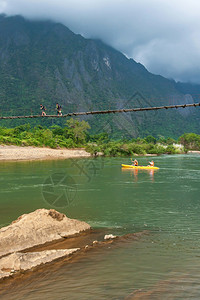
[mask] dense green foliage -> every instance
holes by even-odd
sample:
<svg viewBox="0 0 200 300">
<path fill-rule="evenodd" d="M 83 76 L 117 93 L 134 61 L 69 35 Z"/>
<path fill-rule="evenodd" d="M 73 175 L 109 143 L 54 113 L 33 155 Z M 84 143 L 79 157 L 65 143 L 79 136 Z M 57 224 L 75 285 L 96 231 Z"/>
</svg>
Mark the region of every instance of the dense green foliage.
<svg viewBox="0 0 200 300">
<path fill-rule="evenodd" d="M 144 138 L 138 138 L 114 140 L 106 133 L 102 133 L 94 135 L 89 132 L 90 126 L 86 121 L 79 121 L 76 119 L 69 119 L 66 123 L 64 128 L 55 124 L 49 128 L 47 128 L 40 126 L 31 127 L 30 124 L 22 125 L 12 128 L 0 127 L 0 144 L 24 146 L 29 146 L 57 148 L 72 148 L 83 147 L 90 153 L 95 156 L 101 153 L 105 156 L 127 156 L 151 154 L 176 154 L 186 152 L 189 150 L 200 150 L 200 135 L 192 133 L 186 133 L 180 137 L 177 141 L 171 138 L 167 138 L 160 136 L 157 140 L 154 136 L 149 135 Z M 176 143 L 180 143 L 184 147 L 177 146 Z"/>
<path fill-rule="evenodd" d="M 41 126 L 37 126 L 32 129 L 29 124 L 27 125 L 21 125 L 14 128 L 9 129 L 4 127 L 0 127 L 0 144 L 12 144 L 22 146 L 40 146 L 40 147 L 44 146 L 52 148 L 56 148 L 60 147 L 71 148 L 78 147 L 86 145 L 86 133 L 89 126 L 87 122 L 83 121 L 78 122 L 72 119 L 67 122 L 65 128 L 56 125 L 49 128 L 45 128 Z"/>
<path fill-rule="evenodd" d="M 192 133 L 186 133 L 180 137 L 179 140 L 180 143 L 183 144 L 186 150 L 200 150 L 200 135 L 199 135 Z"/>
<path fill-rule="evenodd" d="M 111 140 L 107 142 L 98 141 L 95 143 L 88 143 L 86 150 L 94 156 L 101 152 L 104 156 L 132 156 L 136 154 L 138 155 L 155 154 L 159 155 L 162 154 L 176 154 L 183 153 L 183 148 L 182 150 L 173 145 L 169 144 L 167 144 L 167 140 L 161 144 L 159 141 L 147 143 L 146 138 L 142 139 L 138 138 L 137 139 L 133 139 L 124 141 L 123 140 L 115 141 Z"/>
</svg>

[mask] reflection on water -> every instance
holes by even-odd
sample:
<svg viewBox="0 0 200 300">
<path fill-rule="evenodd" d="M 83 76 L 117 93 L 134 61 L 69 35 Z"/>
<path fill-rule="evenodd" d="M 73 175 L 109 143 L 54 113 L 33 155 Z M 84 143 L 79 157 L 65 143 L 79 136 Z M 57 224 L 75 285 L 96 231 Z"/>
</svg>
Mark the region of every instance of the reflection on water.
<svg viewBox="0 0 200 300">
<path fill-rule="evenodd" d="M 147 169 L 143 170 L 135 168 L 136 169 L 132 168 L 122 168 L 122 172 L 126 173 L 130 173 L 130 176 L 133 177 L 134 181 L 137 181 L 138 179 L 138 174 L 139 176 L 143 176 L 142 174 L 146 173 L 148 174 L 150 179 L 153 181 L 154 181 L 154 176 L 155 172 L 157 172 L 160 170 L 154 169 L 156 170 L 152 169 L 147 170 L 149 169 Z"/>
<path fill-rule="evenodd" d="M 77 186 L 77 196 L 71 204 L 60 210 L 70 217 L 80 219 L 89 223 L 94 227 L 104 227 L 108 233 L 119 234 L 149 230 L 150 234 L 136 241 L 122 244 L 115 248 L 107 246 L 87 253 L 72 263 L 64 262 L 57 264 L 53 264 L 30 276 L 26 275 L 1 296 L 3 300 L 18 299 L 34 300 L 46 297 L 50 300 L 57 299 L 124 299 L 130 295 L 129 299 L 200 299 L 199 275 L 200 259 L 199 253 L 200 245 L 200 229 L 199 224 L 200 204 L 199 199 L 200 163 L 200 155 L 177 155 L 175 156 L 160 156 L 154 158 L 155 164 L 161 168 L 157 171 L 147 170 L 121 170 L 121 163 L 127 164 L 128 159 L 115 158 L 105 159 L 104 166 L 90 181 L 84 180 L 84 174 L 80 174 L 80 170 L 71 167 L 69 161 L 20 163 L 0 164 L 1 173 L 0 186 L 0 201 L 1 209 L 0 213 L 1 223 L 5 223 L 17 218 L 21 214 L 43 207 L 50 208 L 43 200 L 41 186 L 47 177 L 57 172 L 66 172 L 75 179 Z M 141 164 L 146 164 L 146 158 L 140 158 Z"/>
</svg>

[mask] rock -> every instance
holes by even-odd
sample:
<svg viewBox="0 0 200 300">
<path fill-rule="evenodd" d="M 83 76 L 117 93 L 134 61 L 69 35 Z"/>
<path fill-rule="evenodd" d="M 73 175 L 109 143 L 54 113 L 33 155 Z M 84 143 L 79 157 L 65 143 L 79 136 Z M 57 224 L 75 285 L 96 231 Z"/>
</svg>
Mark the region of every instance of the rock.
<svg viewBox="0 0 200 300">
<path fill-rule="evenodd" d="M 113 234 L 109 234 L 104 236 L 104 240 L 113 239 L 117 237 L 118 236 L 111 235 Z"/>
<path fill-rule="evenodd" d="M 0 270 L 0 280 L 7 277 L 11 276 L 13 274 L 10 272 L 1 272 Z"/>
<path fill-rule="evenodd" d="M 99 241 L 95 240 L 93 241 L 93 245 L 96 244 L 98 244 L 98 242 Z"/>
<path fill-rule="evenodd" d="M 52 208 L 49 212 L 49 214 L 50 216 L 58 221 L 62 221 L 64 219 L 65 215 L 56 211 L 53 209 Z"/>
<path fill-rule="evenodd" d="M 74 235 L 86 230 L 90 230 L 90 225 L 84 222 L 73 219 L 68 219 L 65 215 L 53 210 L 39 209 L 31 213 L 22 215 L 18 219 L 8 226 L 4 227 L 0 229 L 0 256 L 12 253 L 17 251 L 21 251 L 35 246 L 45 244 L 46 242 L 50 242 Z"/>
<path fill-rule="evenodd" d="M 15 252 L 11 254 L 0 259 L 0 270 L 4 271 L 5 270 L 9 270 L 10 272 L 22 270 L 27 270 L 32 268 L 41 264 L 44 264 L 52 261 L 61 257 L 69 255 L 79 250 L 81 248 L 76 248 L 72 249 L 52 250 L 41 251 L 39 252 L 29 252 L 27 253 Z"/>
<path fill-rule="evenodd" d="M 54 261 L 56 259 L 66 256 L 68 256 L 73 253 L 81 249 L 75 248 L 73 249 L 51 250 L 42 251 L 38 252 L 32 252 L 24 253 L 16 252 L 6 256 L 0 259 L 0 279 L 12 275 L 14 272 L 22 270 L 29 270 L 39 265 Z"/>
</svg>

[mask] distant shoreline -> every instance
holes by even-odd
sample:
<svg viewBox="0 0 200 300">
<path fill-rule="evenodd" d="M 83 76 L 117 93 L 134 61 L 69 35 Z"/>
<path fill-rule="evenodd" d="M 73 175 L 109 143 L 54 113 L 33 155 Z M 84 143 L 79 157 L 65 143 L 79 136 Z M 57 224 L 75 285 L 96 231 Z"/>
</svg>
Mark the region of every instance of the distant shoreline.
<svg viewBox="0 0 200 300">
<path fill-rule="evenodd" d="M 197 151 L 193 150 L 195 151 L 190 150 L 186 153 L 189 154 L 200 154 L 200 151 Z"/>
<path fill-rule="evenodd" d="M 23 146 L 9 145 L 0 145 L 0 162 L 3 161 L 7 162 L 12 161 L 29 161 L 58 160 L 74 158 L 88 158 L 93 156 L 90 153 L 86 152 L 84 148 L 68 149 L 64 148 L 60 149 L 55 149 L 44 147 Z M 134 156 L 145 156 L 149 157 L 154 156 L 159 156 L 156 154 L 148 154 L 144 155 L 140 154 L 134 154 Z M 200 154 L 200 151 L 189 151 L 186 153 L 191 154 Z"/>
<path fill-rule="evenodd" d="M 43 160 L 55 160 L 72 158 L 87 157 L 91 157 L 91 154 L 90 154 L 83 149 L 54 149 L 43 147 L 34 147 L 30 146 L 26 147 L 11 145 L 0 145 L 0 161 L 22 161 Z"/>
<path fill-rule="evenodd" d="M 93 157 L 90 153 L 86 152 L 83 148 L 68 149 L 64 148 L 60 149 L 55 149 L 44 147 L 23 146 L 9 145 L 0 145 L 0 162 L 2 161 L 6 162 L 13 161 L 33 161 L 58 160 L 74 158 L 86 158 Z M 157 154 L 134 154 L 134 156 L 145 156 L 149 157 L 158 156 Z"/>
</svg>

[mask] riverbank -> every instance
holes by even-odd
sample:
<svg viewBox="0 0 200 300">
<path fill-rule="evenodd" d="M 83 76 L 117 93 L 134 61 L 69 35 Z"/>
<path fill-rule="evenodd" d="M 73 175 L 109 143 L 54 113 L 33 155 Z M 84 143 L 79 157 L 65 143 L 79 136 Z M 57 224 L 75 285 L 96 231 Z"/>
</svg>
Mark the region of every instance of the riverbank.
<svg viewBox="0 0 200 300">
<path fill-rule="evenodd" d="M 45 147 L 22 146 L 8 145 L 0 145 L 0 161 L 22 161 L 45 160 L 58 160 L 62 159 L 91 157 L 92 155 L 84 150 L 83 148 L 71 149 L 61 148 L 63 149 L 53 149 Z M 151 154 L 136 154 L 135 152 L 134 156 L 145 156 L 149 157 L 158 155 L 157 153 Z M 186 153 L 191 154 L 200 154 L 200 151 L 189 151 Z"/>
<path fill-rule="evenodd" d="M 187 154 L 200 154 L 200 151 L 188 151 Z"/>
<path fill-rule="evenodd" d="M 0 145 L 0 161 L 20 161 L 41 160 L 47 160 L 66 159 L 71 158 L 86 157 L 90 157 L 91 155 L 83 149 L 53 149 L 45 147 L 34 147 L 30 146 L 26 147 L 10 145 Z"/>
</svg>

